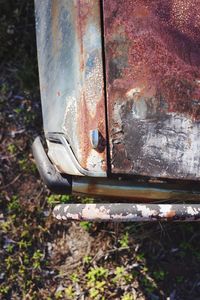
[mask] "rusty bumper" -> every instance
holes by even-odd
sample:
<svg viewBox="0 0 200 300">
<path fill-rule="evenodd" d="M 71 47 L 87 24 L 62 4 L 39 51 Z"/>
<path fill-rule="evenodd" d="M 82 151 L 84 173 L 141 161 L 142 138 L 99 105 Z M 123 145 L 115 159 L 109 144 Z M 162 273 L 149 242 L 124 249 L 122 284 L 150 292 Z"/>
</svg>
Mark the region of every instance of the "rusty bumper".
<svg viewBox="0 0 200 300">
<path fill-rule="evenodd" d="M 200 205 L 196 204 L 187 204 L 189 205 L 181 204 L 141 204 L 119 203 L 112 204 L 62 204 L 55 207 L 53 211 L 53 215 L 59 220 L 64 220 L 105 221 L 119 222 L 142 221 L 200 221 Z"/>
</svg>

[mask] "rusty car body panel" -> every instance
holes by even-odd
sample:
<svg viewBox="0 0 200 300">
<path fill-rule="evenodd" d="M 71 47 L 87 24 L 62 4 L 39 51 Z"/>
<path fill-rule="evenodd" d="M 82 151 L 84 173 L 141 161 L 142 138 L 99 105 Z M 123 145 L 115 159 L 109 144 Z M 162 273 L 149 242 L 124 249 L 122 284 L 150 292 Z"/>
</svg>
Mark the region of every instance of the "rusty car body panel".
<svg viewBox="0 0 200 300">
<path fill-rule="evenodd" d="M 99 1 L 78 0 L 77 1 L 65 0 L 49 0 L 45 1 L 35 0 L 38 59 L 44 128 L 45 133 L 59 133 L 64 135 L 82 169 L 88 170 L 95 174 L 100 173 L 105 174 L 107 168 L 106 149 L 105 107 L 102 58 L 101 28 L 100 17 L 100 5 Z M 91 131 L 98 129 L 101 139 L 101 146 L 97 149 L 93 149 L 90 138 Z"/>
<path fill-rule="evenodd" d="M 106 197 L 114 203 L 107 204 L 80 204 L 58 205 L 54 210 L 54 216 L 59 219 L 118 221 L 156 221 L 160 220 L 193 221 L 200 220 L 200 184 L 200 8 L 200 2 L 196 0 L 172 0 L 168 1 L 158 0 L 35 0 L 36 30 L 41 97 L 45 138 L 48 150 L 46 154 L 40 137 L 36 138 L 33 144 L 33 152 L 40 174 L 47 186 L 55 192 Z"/>
<path fill-rule="evenodd" d="M 166 1 L 160 0 L 103 0 L 104 21 L 106 74 L 109 140 L 111 152 L 111 169 L 112 173 L 130 174 L 179 179 L 185 179 L 200 180 L 200 175 L 200 52 L 200 2 L 196 0 L 185 1 L 177 0 Z"/>
</svg>

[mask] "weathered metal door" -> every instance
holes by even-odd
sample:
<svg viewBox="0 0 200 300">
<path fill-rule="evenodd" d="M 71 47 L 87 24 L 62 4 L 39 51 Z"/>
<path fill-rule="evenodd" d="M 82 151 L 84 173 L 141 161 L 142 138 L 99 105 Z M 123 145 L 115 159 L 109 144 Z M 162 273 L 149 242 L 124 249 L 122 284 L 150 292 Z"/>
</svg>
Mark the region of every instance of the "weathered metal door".
<svg viewBox="0 0 200 300">
<path fill-rule="evenodd" d="M 160 0 L 104 0 L 103 3 L 106 76 L 108 124 L 111 164 L 111 173 L 132 174 L 181 179 L 200 179 L 200 35 L 200 2 L 196 0 L 183 1 L 179 0 L 164 1 Z"/>
</svg>

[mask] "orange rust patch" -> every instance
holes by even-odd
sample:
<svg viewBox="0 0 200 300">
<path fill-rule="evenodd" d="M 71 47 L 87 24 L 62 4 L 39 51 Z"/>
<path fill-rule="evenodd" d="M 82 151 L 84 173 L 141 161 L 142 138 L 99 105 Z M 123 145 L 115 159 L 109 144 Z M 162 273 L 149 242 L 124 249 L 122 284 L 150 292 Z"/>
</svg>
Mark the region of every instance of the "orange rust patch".
<svg viewBox="0 0 200 300">
<path fill-rule="evenodd" d="M 87 169 L 87 163 L 90 153 L 92 149 L 90 141 L 90 131 L 95 129 L 97 128 L 101 134 L 105 141 L 106 137 L 105 128 L 105 110 L 104 105 L 103 98 L 97 103 L 96 110 L 96 114 L 92 117 L 90 111 L 89 113 L 88 108 L 84 97 L 83 95 L 80 104 L 79 109 L 79 113 L 77 117 L 78 127 L 78 134 L 80 142 L 80 147 L 82 156 L 81 165 L 82 167 Z M 101 153 L 98 154 L 102 157 L 102 170 L 106 172 L 106 150 L 104 146 L 104 151 Z"/>
<path fill-rule="evenodd" d="M 166 214 L 166 218 L 172 218 L 176 216 L 176 212 L 175 211 L 171 211 Z"/>
<path fill-rule="evenodd" d="M 93 68 L 87 78 L 85 73 L 86 71 L 87 60 L 89 55 L 84 44 L 84 37 L 86 34 L 90 24 L 100 28 L 100 8 L 98 2 L 88 1 L 86 4 L 86 1 L 79 0 L 77 4 L 78 13 L 77 16 L 77 35 L 80 46 L 80 68 L 82 83 L 79 102 L 78 105 L 79 109 L 77 117 L 77 129 L 78 139 L 80 143 L 80 148 L 81 158 L 79 162 L 83 168 L 88 169 L 88 159 L 90 156 L 92 149 L 90 138 L 90 131 L 96 129 L 99 131 L 102 137 L 102 141 L 105 141 L 106 137 L 105 120 L 105 106 L 103 88 L 103 74 L 101 57 L 98 56 L 97 60 L 91 68 Z M 102 153 L 98 152 L 99 160 L 102 163 L 101 167 L 102 171 L 105 171 L 107 166 L 106 159 L 106 152 L 105 145 L 103 145 Z M 100 51 L 100 55 L 102 50 L 94 48 L 94 51 Z"/>
</svg>

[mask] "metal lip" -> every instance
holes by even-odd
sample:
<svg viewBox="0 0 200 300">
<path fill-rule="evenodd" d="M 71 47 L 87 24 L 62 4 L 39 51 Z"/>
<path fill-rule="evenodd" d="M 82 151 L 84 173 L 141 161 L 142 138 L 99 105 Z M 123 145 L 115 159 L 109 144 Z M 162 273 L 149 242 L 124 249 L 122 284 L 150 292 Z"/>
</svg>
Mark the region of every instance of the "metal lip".
<svg viewBox="0 0 200 300">
<path fill-rule="evenodd" d="M 179 187 L 175 184 L 161 184 L 139 183 L 135 182 L 132 180 L 127 181 L 107 178 L 105 179 L 99 178 L 78 177 L 73 177 L 72 188 L 73 193 L 81 194 L 85 194 L 93 196 L 105 197 L 126 199 L 133 200 L 139 200 L 140 202 L 165 201 L 200 201 L 200 190 L 185 187 L 181 186 Z"/>
<path fill-rule="evenodd" d="M 32 145 L 32 150 L 39 173 L 44 182 L 51 191 L 55 193 L 62 194 L 69 194 L 71 193 L 72 181 L 72 177 L 69 175 L 62 176 L 56 169 L 54 165 L 52 164 L 47 155 L 42 144 L 40 137 L 38 137 L 40 136 L 36 137 Z"/>
<path fill-rule="evenodd" d="M 74 154 L 72 149 L 65 136 L 61 133 L 46 133 L 45 135 L 46 139 L 52 142 L 54 142 L 62 144 L 70 157 L 74 165 L 80 173 L 86 176 L 93 177 L 107 177 L 107 173 L 105 172 L 93 172 L 82 168 Z"/>
</svg>

